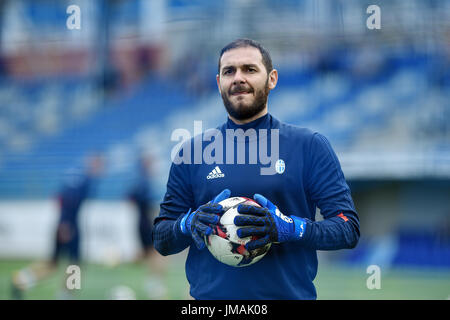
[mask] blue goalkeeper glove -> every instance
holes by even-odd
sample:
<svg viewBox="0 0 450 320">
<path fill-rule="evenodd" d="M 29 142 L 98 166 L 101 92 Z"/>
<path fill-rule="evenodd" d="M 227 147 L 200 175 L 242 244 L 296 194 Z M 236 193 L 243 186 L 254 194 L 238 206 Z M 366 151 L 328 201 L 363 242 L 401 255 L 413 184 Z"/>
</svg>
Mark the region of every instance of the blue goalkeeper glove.
<svg viewBox="0 0 450 320">
<path fill-rule="evenodd" d="M 261 237 L 256 240 L 252 240 L 246 244 L 246 249 L 250 251 L 264 246 L 270 243 L 279 243 L 298 240 L 302 238 L 304 234 L 306 226 L 306 220 L 296 216 L 286 216 L 280 212 L 278 208 L 271 202 L 263 196 L 259 194 L 254 194 L 254 200 L 259 203 L 262 207 L 257 207 L 249 205 L 239 205 L 237 209 L 241 215 L 235 217 L 234 222 L 236 226 L 243 226 L 237 230 L 237 235 L 242 238 L 250 236 L 256 236 Z"/>
<path fill-rule="evenodd" d="M 229 189 L 225 189 L 211 201 L 206 204 L 202 205 L 195 211 L 191 213 L 191 209 L 184 215 L 180 223 L 181 230 L 183 234 L 191 236 L 199 250 L 203 249 L 205 247 L 204 236 L 208 236 L 213 232 L 212 225 L 216 225 L 219 221 L 220 217 L 223 213 L 223 207 L 217 203 L 230 197 L 231 192 Z"/>
</svg>

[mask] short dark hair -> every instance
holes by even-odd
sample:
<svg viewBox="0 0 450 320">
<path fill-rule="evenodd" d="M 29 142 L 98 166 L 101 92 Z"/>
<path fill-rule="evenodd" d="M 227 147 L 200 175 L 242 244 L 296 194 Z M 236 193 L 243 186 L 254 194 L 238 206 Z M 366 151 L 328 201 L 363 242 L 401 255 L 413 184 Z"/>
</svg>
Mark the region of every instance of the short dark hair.
<svg viewBox="0 0 450 320">
<path fill-rule="evenodd" d="M 267 71 L 267 73 L 270 73 L 273 69 L 272 60 L 268 51 L 259 43 L 253 40 L 249 39 L 241 38 L 243 39 L 238 39 L 228 44 L 221 50 L 219 59 L 218 64 L 218 72 L 220 75 L 220 62 L 223 55 L 226 52 L 233 49 L 247 47 L 252 47 L 257 48 L 260 52 L 262 56 L 262 61 Z"/>
</svg>

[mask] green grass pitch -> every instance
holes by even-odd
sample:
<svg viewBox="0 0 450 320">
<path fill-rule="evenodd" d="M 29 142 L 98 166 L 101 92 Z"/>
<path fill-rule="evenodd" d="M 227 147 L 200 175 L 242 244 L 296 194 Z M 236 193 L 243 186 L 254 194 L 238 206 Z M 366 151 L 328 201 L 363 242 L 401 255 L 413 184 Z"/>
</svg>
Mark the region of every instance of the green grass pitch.
<svg viewBox="0 0 450 320">
<path fill-rule="evenodd" d="M 315 282 L 319 299 L 417 299 L 421 300 L 432 299 L 450 299 L 450 270 L 398 269 L 391 269 L 381 274 L 381 288 L 369 290 L 366 285 L 366 281 L 369 276 L 365 267 L 351 267 L 329 263 L 319 263 L 319 270 Z M 134 290 L 137 299 L 148 299 L 144 283 L 151 272 L 144 263 L 125 263 L 113 267 L 96 264 L 85 264 L 81 266 L 81 290 L 74 290 L 74 299 L 109 299 L 111 290 L 114 286 L 124 285 Z M 188 285 L 184 271 L 184 262 L 185 256 L 176 256 L 170 258 L 167 268 L 165 279 L 168 290 L 168 299 L 188 299 Z M 24 299 L 57 299 L 65 280 L 65 269 L 62 265 L 55 275 L 45 280 L 25 293 Z M 5 260 L 0 260 L 0 300 L 10 299 L 10 277 L 13 271 L 25 266 L 31 261 Z"/>
</svg>

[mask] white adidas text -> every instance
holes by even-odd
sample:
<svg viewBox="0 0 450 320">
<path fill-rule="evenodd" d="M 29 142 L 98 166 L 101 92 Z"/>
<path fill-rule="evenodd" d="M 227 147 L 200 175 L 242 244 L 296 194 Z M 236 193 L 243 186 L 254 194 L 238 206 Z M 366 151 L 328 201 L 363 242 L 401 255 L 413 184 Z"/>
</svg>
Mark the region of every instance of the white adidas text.
<svg viewBox="0 0 450 320">
<path fill-rule="evenodd" d="M 221 171 L 219 167 L 217 166 L 208 174 L 207 179 L 222 178 L 225 176 Z"/>
</svg>

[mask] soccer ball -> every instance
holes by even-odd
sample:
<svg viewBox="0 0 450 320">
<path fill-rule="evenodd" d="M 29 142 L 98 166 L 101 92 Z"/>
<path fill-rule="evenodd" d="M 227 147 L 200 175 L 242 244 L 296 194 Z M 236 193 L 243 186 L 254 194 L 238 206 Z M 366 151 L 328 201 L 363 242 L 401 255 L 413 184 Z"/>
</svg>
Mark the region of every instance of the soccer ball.
<svg viewBox="0 0 450 320">
<path fill-rule="evenodd" d="M 271 244 L 270 243 L 263 247 L 250 251 L 246 250 L 245 245 L 249 241 L 257 239 L 255 236 L 251 237 L 239 238 L 236 232 L 238 228 L 234 223 L 234 218 L 238 215 L 240 215 L 237 210 L 239 204 L 251 205 L 260 207 L 260 205 L 251 199 L 243 197 L 233 197 L 224 200 L 219 203 L 224 208 L 224 213 L 221 217 L 219 222 L 214 228 L 214 232 L 205 238 L 205 242 L 207 247 L 213 256 L 222 263 L 235 267 L 241 267 L 248 266 L 255 263 L 263 258 L 270 248 Z"/>
</svg>

